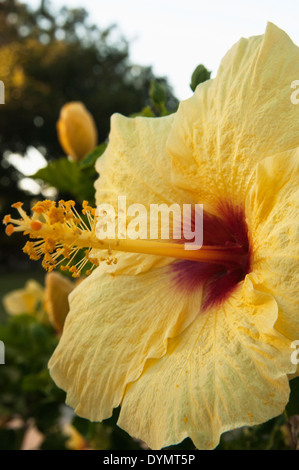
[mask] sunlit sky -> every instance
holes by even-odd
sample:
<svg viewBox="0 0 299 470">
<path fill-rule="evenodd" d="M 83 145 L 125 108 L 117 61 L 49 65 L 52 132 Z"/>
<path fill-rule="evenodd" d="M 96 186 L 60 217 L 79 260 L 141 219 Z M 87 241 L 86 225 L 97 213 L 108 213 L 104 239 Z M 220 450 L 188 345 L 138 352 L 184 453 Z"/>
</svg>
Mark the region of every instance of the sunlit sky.
<svg viewBox="0 0 299 470">
<path fill-rule="evenodd" d="M 198 64 L 202 63 L 211 71 L 213 77 L 219 66 L 221 59 L 229 48 L 242 37 L 247 37 L 263 33 L 266 27 L 267 21 L 271 21 L 288 33 L 295 43 L 299 45 L 299 0 L 83 0 L 52 0 L 51 4 L 55 7 L 65 6 L 72 7 L 83 7 L 90 12 L 92 22 L 96 23 L 100 28 L 104 28 L 114 23 L 118 25 L 123 35 L 131 42 L 130 51 L 131 61 L 141 65 L 152 65 L 154 73 L 158 76 L 166 76 L 173 88 L 176 95 L 179 99 L 186 99 L 192 94 L 189 86 L 191 74 Z M 38 5 L 40 0 L 28 0 L 28 4 L 34 6 Z"/>
</svg>

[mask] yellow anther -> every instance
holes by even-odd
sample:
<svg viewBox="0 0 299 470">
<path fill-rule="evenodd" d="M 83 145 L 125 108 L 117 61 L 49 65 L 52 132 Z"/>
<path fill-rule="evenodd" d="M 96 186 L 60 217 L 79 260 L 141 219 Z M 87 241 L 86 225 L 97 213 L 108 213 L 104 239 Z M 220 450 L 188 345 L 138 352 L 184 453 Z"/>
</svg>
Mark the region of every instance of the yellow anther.
<svg viewBox="0 0 299 470">
<path fill-rule="evenodd" d="M 64 272 L 69 271 L 69 266 L 61 265 L 60 268 L 60 270 Z"/>
<path fill-rule="evenodd" d="M 45 210 L 43 206 L 36 204 L 32 209 L 32 211 L 37 213 L 42 214 L 44 211 L 45 213 Z"/>
<path fill-rule="evenodd" d="M 43 248 L 43 252 L 46 253 L 51 253 L 55 250 L 56 246 L 56 242 L 54 240 L 48 239 L 46 239 Z"/>
<path fill-rule="evenodd" d="M 72 277 L 77 278 L 79 278 L 81 274 L 81 272 L 79 271 L 77 271 L 73 273 L 72 276 Z"/>
<path fill-rule="evenodd" d="M 54 207 L 51 207 L 48 213 L 49 218 L 50 220 L 50 224 L 61 223 L 63 223 L 65 220 L 65 214 L 63 209 L 62 208 L 58 208 L 53 206 Z"/>
<path fill-rule="evenodd" d="M 95 213 L 95 208 L 94 208 L 90 206 L 89 205 L 88 201 L 83 201 L 82 205 L 83 209 L 82 212 L 84 215 L 88 213 L 92 214 L 94 217 Z"/>
<path fill-rule="evenodd" d="M 46 253 L 44 256 L 42 263 L 42 266 L 49 272 L 51 272 L 55 267 L 55 262 L 49 253 Z"/>
<path fill-rule="evenodd" d="M 41 256 L 41 255 L 38 254 L 36 250 L 33 242 L 27 242 L 23 248 L 23 252 L 27 254 L 30 258 L 30 259 L 35 260 L 39 260 Z"/>
<path fill-rule="evenodd" d="M 62 255 L 66 258 L 68 258 L 66 259 L 70 258 L 71 253 L 71 249 L 68 247 L 64 247 L 62 251 Z"/>
<path fill-rule="evenodd" d="M 66 211 L 71 211 L 72 209 L 75 205 L 75 201 L 71 200 L 69 201 L 64 202 L 66 201 L 63 202 L 63 203 L 65 207 Z"/>
<path fill-rule="evenodd" d="M 72 274 L 72 277 L 76 278 L 80 277 L 81 271 L 82 270 L 79 270 L 76 266 L 72 266 L 69 270 L 69 272 L 73 273 Z"/>
<path fill-rule="evenodd" d="M 55 202 L 51 200 L 43 200 L 45 201 L 40 201 L 35 204 L 32 209 L 32 211 L 38 213 L 42 213 L 47 212 L 54 204 L 55 206 Z"/>
<path fill-rule="evenodd" d="M 21 202 L 17 202 L 11 205 L 13 206 L 10 207 L 17 209 L 21 208 L 23 205 L 23 203 Z"/>
</svg>

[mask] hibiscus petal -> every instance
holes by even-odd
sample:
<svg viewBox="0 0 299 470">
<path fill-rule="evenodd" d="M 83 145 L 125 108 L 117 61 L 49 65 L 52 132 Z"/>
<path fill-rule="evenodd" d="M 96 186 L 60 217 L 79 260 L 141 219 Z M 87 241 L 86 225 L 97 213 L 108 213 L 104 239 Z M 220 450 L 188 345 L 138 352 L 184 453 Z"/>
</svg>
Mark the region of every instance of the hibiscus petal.
<svg viewBox="0 0 299 470">
<path fill-rule="evenodd" d="M 174 115 L 160 118 L 146 118 L 142 117 L 130 118 L 115 113 L 111 118 L 111 129 L 109 137 L 109 144 L 106 150 L 96 163 L 96 168 L 101 177 L 95 182 L 97 204 L 107 202 L 117 207 L 118 195 L 126 195 L 128 204 L 137 202 L 145 205 L 156 202 L 173 202 L 180 192 L 174 188 L 169 179 L 170 163 L 165 144 L 173 122 Z"/>
<path fill-rule="evenodd" d="M 259 280 L 259 289 L 274 295 L 279 307 L 279 315 L 275 328 L 291 340 L 299 339 L 298 292 L 299 264 L 299 189 L 298 185 L 299 177 L 299 147 L 266 159 L 258 165 L 247 200 L 246 209 L 248 226 L 251 237 L 253 268 Z"/>
<path fill-rule="evenodd" d="M 299 77 L 299 48 L 293 44 L 288 35 L 270 22 L 264 35 L 241 40 L 233 46 L 224 58 L 215 79 L 207 81 L 198 86 L 193 96 L 180 104 L 166 145 L 172 157 L 172 171 L 173 181 L 178 187 L 192 189 L 199 202 L 213 205 L 220 200 L 232 200 L 237 203 L 242 201 L 256 163 L 266 157 L 299 146 L 299 117 L 298 108 L 291 101 L 291 83 Z"/>
<path fill-rule="evenodd" d="M 268 294 L 257 291 L 254 285 L 254 276 L 249 275 L 235 294 L 231 296 L 221 309 L 212 309 L 204 315 L 198 317 L 181 335 L 170 340 L 167 354 L 161 359 L 148 361 L 140 378 L 128 386 L 122 404 L 118 425 L 135 437 L 144 440 L 151 448 L 156 449 L 178 443 L 189 435 L 198 449 L 213 449 L 218 443 L 220 434 L 235 427 L 262 423 L 282 412 L 288 400 L 289 390 L 287 372 L 294 371 L 295 366 L 290 363 L 291 345 L 271 327 L 277 318 L 277 305 L 273 297 Z"/>
<path fill-rule="evenodd" d="M 105 152 L 97 161 L 96 168 L 100 175 L 95 184 L 97 205 L 104 203 L 110 204 L 117 210 L 119 196 L 126 196 L 127 207 L 131 204 L 142 204 L 149 211 L 150 204 L 191 204 L 193 201 L 188 191 L 183 191 L 175 187 L 170 180 L 171 161 L 166 150 L 166 141 L 174 119 L 173 115 L 160 118 L 146 118 L 142 117 L 128 118 L 115 113 L 111 118 L 111 130 L 109 138 L 109 144 Z M 130 254 L 121 254 L 119 258 L 120 262 L 116 265 L 105 268 L 107 272 L 133 274 L 170 263 L 173 260 L 154 256 L 146 256 Z"/>
<path fill-rule="evenodd" d="M 67 403 L 74 408 L 77 414 L 91 420 L 102 420 L 110 416 L 114 407 L 119 406 L 126 385 L 139 377 L 148 358 L 160 358 L 166 353 L 168 338 L 175 336 L 185 329 L 199 313 L 201 301 L 201 290 L 187 296 L 175 289 L 170 276 L 165 274 L 165 267 L 135 276 L 109 276 L 96 269 L 92 275 L 81 283 L 70 295 L 70 309 L 59 344 L 50 361 L 49 366 L 52 377 L 59 387 L 67 391 Z"/>
</svg>

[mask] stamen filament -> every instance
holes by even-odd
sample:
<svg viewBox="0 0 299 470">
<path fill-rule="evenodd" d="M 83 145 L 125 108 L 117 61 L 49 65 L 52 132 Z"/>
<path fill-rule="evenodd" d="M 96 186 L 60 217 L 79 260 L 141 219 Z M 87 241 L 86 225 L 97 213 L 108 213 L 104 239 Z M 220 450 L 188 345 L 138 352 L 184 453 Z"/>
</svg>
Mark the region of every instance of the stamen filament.
<svg viewBox="0 0 299 470">
<path fill-rule="evenodd" d="M 117 240 L 111 239 L 99 240 L 95 239 L 92 247 L 101 249 L 105 248 L 118 251 L 137 253 L 169 257 L 202 262 L 208 262 L 218 264 L 225 262 L 239 263 L 244 255 L 240 253 L 238 248 L 230 248 L 215 246 L 203 246 L 197 250 L 187 250 L 184 248 L 184 244 L 140 239 L 136 240 L 126 239 Z"/>
</svg>

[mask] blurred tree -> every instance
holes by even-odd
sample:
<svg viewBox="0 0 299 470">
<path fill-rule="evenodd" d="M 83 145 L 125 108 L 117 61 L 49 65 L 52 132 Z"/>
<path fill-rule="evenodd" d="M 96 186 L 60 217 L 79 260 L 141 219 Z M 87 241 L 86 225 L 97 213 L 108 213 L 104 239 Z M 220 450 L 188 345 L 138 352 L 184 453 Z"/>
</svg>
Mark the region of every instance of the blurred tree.
<svg viewBox="0 0 299 470">
<path fill-rule="evenodd" d="M 64 7 L 57 11 L 52 11 L 47 1 L 43 0 L 37 10 L 32 10 L 26 5 L 13 0 L 0 0 L 0 79 L 5 83 L 5 104 L 0 107 L 0 215 L 9 212 L 10 204 L 20 199 L 28 203 L 32 195 L 23 193 L 17 186 L 21 175 L 7 160 L 7 156 L 12 152 L 24 155 L 29 147 L 34 147 L 40 150 L 47 160 L 62 157 L 63 152 L 57 140 L 56 125 L 61 107 L 68 101 L 82 101 L 93 116 L 97 125 L 100 143 L 106 139 L 109 131 L 111 113 L 117 112 L 127 115 L 138 112 L 148 104 L 150 84 L 154 78 L 165 87 L 167 99 L 166 103 L 169 110 L 175 110 L 177 102 L 165 78 L 155 78 L 151 68 L 130 64 L 128 43 L 119 33 L 115 25 L 103 30 L 91 23 L 85 9 L 69 9 Z M 1 245 L 8 243 L 1 234 Z"/>
</svg>

